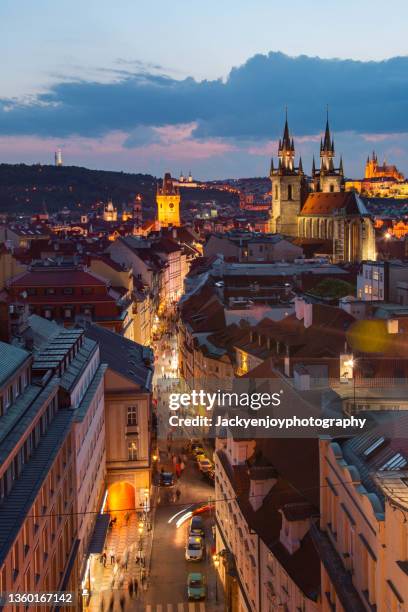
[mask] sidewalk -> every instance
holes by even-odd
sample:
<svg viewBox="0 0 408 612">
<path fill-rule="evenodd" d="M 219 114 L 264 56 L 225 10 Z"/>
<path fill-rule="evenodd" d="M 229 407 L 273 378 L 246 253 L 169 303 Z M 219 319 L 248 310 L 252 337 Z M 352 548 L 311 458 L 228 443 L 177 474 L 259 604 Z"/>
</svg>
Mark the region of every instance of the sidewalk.
<svg viewBox="0 0 408 612">
<path fill-rule="evenodd" d="M 140 606 L 143 599 L 142 575 L 145 574 L 144 588 L 148 589 L 150 560 L 151 556 L 153 534 L 155 502 L 153 494 L 152 505 L 152 512 L 150 518 L 152 528 L 149 532 L 144 527 L 143 539 L 144 567 L 136 562 L 140 538 L 138 530 L 139 520 L 136 513 L 132 513 L 128 522 L 114 526 L 108 533 L 105 545 L 107 560 L 105 568 L 98 558 L 94 561 L 91 571 L 91 590 L 92 594 L 89 605 L 86 610 L 90 612 L 100 612 L 103 608 L 106 612 L 112 599 L 114 604 L 113 611 L 120 610 L 119 601 L 124 596 L 126 601 L 125 610 L 135 610 Z M 130 599 L 128 589 L 129 582 L 135 578 L 138 582 L 138 596 Z M 111 564 L 110 555 L 112 550 L 115 556 L 115 563 Z M 127 568 L 124 563 L 127 556 Z"/>
</svg>

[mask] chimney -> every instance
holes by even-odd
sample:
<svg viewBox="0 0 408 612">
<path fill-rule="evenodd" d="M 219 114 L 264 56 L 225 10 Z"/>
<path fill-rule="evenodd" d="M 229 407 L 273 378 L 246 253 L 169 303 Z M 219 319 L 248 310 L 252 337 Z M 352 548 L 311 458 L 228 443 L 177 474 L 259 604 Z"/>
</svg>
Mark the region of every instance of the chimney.
<svg viewBox="0 0 408 612">
<path fill-rule="evenodd" d="M 280 533 L 280 542 L 286 549 L 290 555 L 294 554 L 300 547 L 303 539 L 310 529 L 311 522 L 316 514 L 315 508 L 309 502 L 295 502 L 285 504 L 280 510 L 282 517 L 282 523 Z"/>
<path fill-rule="evenodd" d="M 304 305 L 304 318 L 303 316 L 304 322 L 304 327 L 307 328 L 311 326 L 313 321 L 313 304 L 312 304 L 305 302 Z"/>
<path fill-rule="evenodd" d="M 301 321 L 304 317 L 304 312 L 305 300 L 301 297 L 296 296 L 295 301 L 295 312 L 296 318 Z"/>
<path fill-rule="evenodd" d="M 255 512 L 261 507 L 265 498 L 277 481 L 277 472 L 273 466 L 253 466 L 248 470 L 250 482 L 249 500 L 252 507 Z"/>
</svg>

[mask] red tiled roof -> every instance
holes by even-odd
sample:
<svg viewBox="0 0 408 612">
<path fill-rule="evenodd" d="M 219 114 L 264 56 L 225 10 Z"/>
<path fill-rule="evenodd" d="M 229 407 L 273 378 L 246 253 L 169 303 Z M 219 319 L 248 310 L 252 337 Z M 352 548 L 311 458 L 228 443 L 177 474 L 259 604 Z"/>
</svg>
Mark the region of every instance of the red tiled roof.
<svg viewBox="0 0 408 612">
<path fill-rule="evenodd" d="M 67 270 L 62 269 L 57 271 L 53 270 L 42 271 L 30 271 L 23 274 L 11 281 L 11 286 L 24 288 L 29 287 L 82 286 L 106 286 L 105 282 L 89 273 L 79 270 Z"/>
<path fill-rule="evenodd" d="M 333 193 L 327 192 L 318 192 L 309 194 L 301 211 L 300 215 L 307 215 L 311 214 L 322 215 L 330 215 L 337 211 L 346 207 L 349 208 L 355 206 L 355 196 L 354 192 L 337 192 Z"/>
</svg>

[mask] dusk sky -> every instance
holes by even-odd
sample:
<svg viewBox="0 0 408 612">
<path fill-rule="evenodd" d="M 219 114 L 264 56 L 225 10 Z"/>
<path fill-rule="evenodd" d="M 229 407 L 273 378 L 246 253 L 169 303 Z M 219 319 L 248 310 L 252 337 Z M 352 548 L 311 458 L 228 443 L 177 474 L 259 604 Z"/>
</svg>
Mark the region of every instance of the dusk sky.
<svg viewBox="0 0 408 612">
<path fill-rule="evenodd" d="M 65 164 L 161 175 L 166 169 L 177 175 L 181 169 L 201 179 L 265 175 L 282 129 L 286 104 L 297 153 L 302 154 L 305 170 L 309 172 L 313 152 L 318 156 L 320 135 L 324 127 L 327 104 L 338 157 L 342 152 L 347 176 L 361 176 L 366 156 L 373 149 L 408 174 L 408 50 L 406 40 L 408 4 L 405 0 L 394 0 L 391 11 L 383 1 L 365 0 L 277 2 L 273 0 L 153 0 L 149 3 L 136 0 L 59 0 L 1 0 L 0 7 L 2 74 L 0 85 L 0 162 L 52 163 L 54 150 L 61 146 Z"/>
</svg>

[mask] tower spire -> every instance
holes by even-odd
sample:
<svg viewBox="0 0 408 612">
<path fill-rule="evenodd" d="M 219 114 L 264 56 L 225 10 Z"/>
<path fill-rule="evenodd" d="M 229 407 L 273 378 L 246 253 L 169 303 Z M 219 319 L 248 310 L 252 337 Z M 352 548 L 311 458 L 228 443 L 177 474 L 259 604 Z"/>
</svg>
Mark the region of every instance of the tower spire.
<svg viewBox="0 0 408 612">
<path fill-rule="evenodd" d="M 328 106 L 327 104 L 326 117 L 326 125 L 322 151 L 329 151 L 334 150 L 334 143 L 331 138 L 330 134 L 329 119 L 329 115 Z"/>
<path fill-rule="evenodd" d="M 285 149 L 290 150 L 291 148 L 291 144 L 288 125 L 288 121 L 287 106 L 285 108 L 285 123 L 283 136 L 282 143 L 282 148 Z"/>
<path fill-rule="evenodd" d="M 282 140 L 279 141 L 279 145 L 278 154 L 280 163 L 280 167 L 285 171 L 293 172 L 294 168 L 294 162 L 295 150 L 293 138 L 291 140 L 288 123 L 287 106 L 285 109 L 285 122 Z"/>
</svg>

